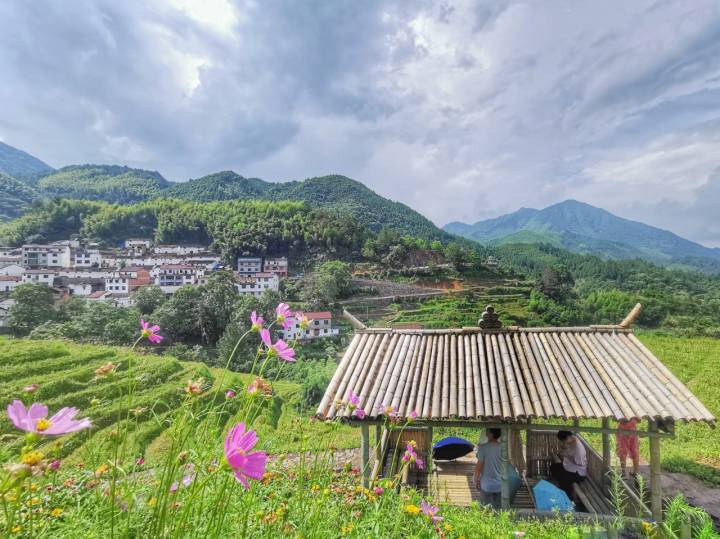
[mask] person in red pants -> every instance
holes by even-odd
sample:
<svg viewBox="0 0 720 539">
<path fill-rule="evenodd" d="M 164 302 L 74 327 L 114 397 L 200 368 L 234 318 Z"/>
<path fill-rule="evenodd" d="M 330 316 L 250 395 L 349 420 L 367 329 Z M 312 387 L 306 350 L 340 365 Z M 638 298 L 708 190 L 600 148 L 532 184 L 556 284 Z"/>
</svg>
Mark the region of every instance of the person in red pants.
<svg viewBox="0 0 720 539">
<path fill-rule="evenodd" d="M 616 433 L 616 444 L 617 456 L 620 462 L 621 474 L 625 477 L 627 472 L 626 467 L 626 462 L 629 457 L 632 461 L 633 470 L 632 474 L 637 477 L 639 465 L 639 438 L 636 433 L 638 421 L 637 419 L 619 420 L 618 429 L 624 431 Z"/>
</svg>

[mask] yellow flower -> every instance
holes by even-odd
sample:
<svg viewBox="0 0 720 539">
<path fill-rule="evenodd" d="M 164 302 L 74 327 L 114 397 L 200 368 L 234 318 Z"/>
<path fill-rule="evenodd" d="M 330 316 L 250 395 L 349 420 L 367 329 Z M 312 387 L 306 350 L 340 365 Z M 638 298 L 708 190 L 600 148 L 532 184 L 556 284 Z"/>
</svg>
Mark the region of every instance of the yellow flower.
<svg viewBox="0 0 720 539">
<path fill-rule="evenodd" d="M 25 464 L 31 466 L 35 466 L 39 464 L 43 460 L 44 456 L 41 452 L 37 451 L 31 451 L 24 454 L 21 459 L 22 464 Z"/>
<path fill-rule="evenodd" d="M 154 496 L 147 501 L 147 505 L 151 507 L 155 507 L 157 503 L 157 500 Z"/>
<path fill-rule="evenodd" d="M 41 500 L 37 497 L 33 497 L 27 502 L 28 506 L 30 506 L 37 505 L 41 503 Z"/>
<path fill-rule="evenodd" d="M 109 466 L 106 464 L 102 464 L 96 469 L 95 473 L 96 477 L 104 474 L 109 470 Z"/>
<path fill-rule="evenodd" d="M 413 504 L 409 504 L 404 507 L 404 511 L 409 514 L 412 515 L 416 515 L 420 513 L 421 509 L 417 506 Z"/>
<path fill-rule="evenodd" d="M 348 524 L 341 527 L 341 533 L 346 534 L 351 532 L 354 528 L 355 527 L 353 523 L 348 523 Z"/>
<path fill-rule="evenodd" d="M 63 509 L 61 508 L 56 508 L 51 511 L 51 516 L 56 517 L 58 517 L 63 513 Z"/>
<path fill-rule="evenodd" d="M 32 483 L 30 486 L 30 491 L 32 492 L 36 492 L 39 488 L 39 487 L 36 483 Z"/>
<path fill-rule="evenodd" d="M 320 486 L 316 484 L 314 484 L 311 486 L 311 490 L 312 492 L 316 492 L 320 490 Z"/>
<path fill-rule="evenodd" d="M 448 533 L 453 531 L 453 526 L 449 523 L 445 523 L 443 526 L 443 530 Z"/>
<path fill-rule="evenodd" d="M 22 531 L 22 527 L 20 525 L 16 525 L 11 529 L 11 533 L 16 534 Z"/>
</svg>

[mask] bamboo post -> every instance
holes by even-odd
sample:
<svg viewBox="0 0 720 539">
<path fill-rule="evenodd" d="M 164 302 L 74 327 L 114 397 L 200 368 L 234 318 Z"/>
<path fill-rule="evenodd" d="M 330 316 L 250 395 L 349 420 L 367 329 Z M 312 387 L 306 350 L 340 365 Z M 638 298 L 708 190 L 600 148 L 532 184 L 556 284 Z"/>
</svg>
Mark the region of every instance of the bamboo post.
<svg viewBox="0 0 720 539">
<path fill-rule="evenodd" d="M 602 452 L 603 468 L 604 476 L 607 480 L 607 475 L 610 470 L 611 466 L 611 457 L 610 440 L 610 436 L 607 432 L 603 432 L 602 437 Z M 609 429 L 609 419 L 605 418 L 602 421 L 602 429 Z"/>
<path fill-rule="evenodd" d="M 369 485 L 369 472 L 370 474 L 369 465 L 369 426 L 364 423 L 361 426 L 361 443 L 362 465 L 362 484 L 366 489 Z"/>
<path fill-rule="evenodd" d="M 375 424 L 375 457 L 376 462 L 380 462 L 382 458 L 382 428 L 380 424 Z"/>
<path fill-rule="evenodd" d="M 432 473 L 433 461 L 432 463 L 433 445 L 433 427 L 428 425 L 427 429 L 428 445 L 428 450 L 427 461 L 426 466 L 428 474 Z"/>
<path fill-rule="evenodd" d="M 501 442 L 501 508 L 507 511 L 510 507 L 509 471 L 509 430 L 505 426 L 502 430 L 500 444 Z"/>
<path fill-rule="evenodd" d="M 651 510 L 653 518 L 658 523 L 662 523 L 662 491 L 660 461 L 660 438 L 657 437 L 657 425 L 655 421 L 649 421 L 648 429 L 650 434 L 649 438 L 650 450 L 650 479 L 651 501 Z"/>
</svg>

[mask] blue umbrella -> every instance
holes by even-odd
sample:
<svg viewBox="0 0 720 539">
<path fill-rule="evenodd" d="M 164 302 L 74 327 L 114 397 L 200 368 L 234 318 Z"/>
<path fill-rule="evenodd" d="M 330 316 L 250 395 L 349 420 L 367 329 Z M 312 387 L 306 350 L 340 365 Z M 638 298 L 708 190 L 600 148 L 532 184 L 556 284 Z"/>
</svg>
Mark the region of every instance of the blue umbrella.
<svg viewBox="0 0 720 539">
<path fill-rule="evenodd" d="M 453 460 L 469 453 L 473 451 L 474 445 L 470 442 L 464 439 L 457 437 L 447 437 L 442 439 L 433 445 L 433 451 L 432 455 L 434 460 Z"/>
<path fill-rule="evenodd" d="M 551 511 L 556 509 L 561 512 L 574 511 L 574 505 L 566 493 L 561 489 L 546 480 L 540 480 L 533 489 L 537 510 L 542 511 Z"/>
</svg>

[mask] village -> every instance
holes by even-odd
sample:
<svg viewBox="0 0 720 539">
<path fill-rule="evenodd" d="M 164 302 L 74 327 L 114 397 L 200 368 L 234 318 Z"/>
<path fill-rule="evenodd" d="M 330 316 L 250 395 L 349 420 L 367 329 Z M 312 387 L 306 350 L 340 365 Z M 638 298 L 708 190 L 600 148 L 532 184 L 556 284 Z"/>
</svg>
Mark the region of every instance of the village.
<svg viewBox="0 0 720 539">
<path fill-rule="evenodd" d="M 110 302 L 119 308 L 133 306 L 133 294 L 144 287 L 156 286 L 168 297 L 181 288 L 206 285 L 210 273 L 231 270 L 238 294 L 259 297 L 266 291 L 280 291 L 280 280 L 289 278 L 288 257 L 238 257 L 234 268 L 227 268 L 219 256 L 204 245 L 181 245 L 155 244 L 151 239 L 127 239 L 122 248 L 102 249 L 98 244 L 84 244 L 77 240 L 65 240 L 42 244 L 25 244 L 20 247 L 0 247 L 0 330 L 7 326 L 8 313 L 14 302 L 10 294 L 19 285 L 35 283 L 49 286 L 57 295 L 58 300 L 72 296 L 81 297 L 91 302 L 102 301 Z M 297 324 L 283 330 L 283 338 L 302 340 L 338 336 L 340 330 L 332 325 L 332 313 L 328 311 L 305 313 L 311 321 L 310 327 L 303 329 Z"/>
</svg>

